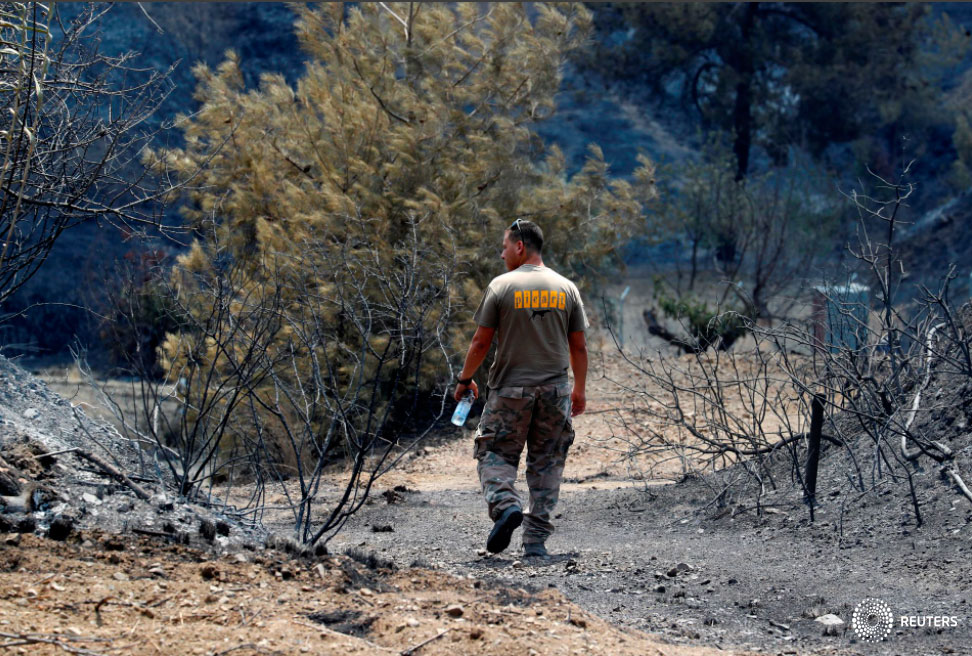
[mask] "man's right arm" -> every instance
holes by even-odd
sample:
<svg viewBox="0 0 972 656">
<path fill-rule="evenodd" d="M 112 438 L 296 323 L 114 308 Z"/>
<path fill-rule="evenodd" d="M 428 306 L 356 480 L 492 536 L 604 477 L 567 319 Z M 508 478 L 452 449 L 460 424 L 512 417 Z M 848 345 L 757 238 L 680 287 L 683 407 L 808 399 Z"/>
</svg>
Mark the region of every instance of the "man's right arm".
<svg viewBox="0 0 972 656">
<path fill-rule="evenodd" d="M 482 363 L 488 352 L 499 321 L 499 304 L 496 296 L 488 286 L 473 318 L 478 325 L 477 330 L 471 342 L 465 361 L 463 369 L 459 376 L 460 380 L 471 379 Z M 475 399 L 479 398 L 478 384 L 472 379 L 468 386 L 458 383 L 454 392 L 454 397 L 457 402 L 461 400 L 467 389 L 472 389 Z"/>
<path fill-rule="evenodd" d="M 479 325 L 470 344 L 462 371 L 459 375 L 460 379 L 471 379 L 479 368 L 488 353 L 496 329 Z M 479 398 L 478 384 L 472 379 L 469 386 L 457 384 L 453 397 L 459 402 L 467 388 L 473 390 L 475 399 Z"/>
<path fill-rule="evenodd" d="M 568 332 L 568 338 L 570 362 L 574 377 L 574 385 L 571 397 L 572 407 L 571 416 L 576 416 L 583 413 L 586 408 L 586 378 L 588 366 L 588 356 L 584 331 Z"/>
</svg>

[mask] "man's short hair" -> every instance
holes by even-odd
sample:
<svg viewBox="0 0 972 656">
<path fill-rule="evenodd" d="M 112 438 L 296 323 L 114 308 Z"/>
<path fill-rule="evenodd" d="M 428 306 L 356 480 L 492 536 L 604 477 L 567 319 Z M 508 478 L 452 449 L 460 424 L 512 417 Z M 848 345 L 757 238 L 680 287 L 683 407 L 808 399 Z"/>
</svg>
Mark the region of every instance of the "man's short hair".
<svg viewBox="0 0 972 656">
<path fill-rule="evenodd" d="M 509 227 L 510 234 L 509 238 L 511 242 L 521 241 L 527 250 L 537 253 L 542 251 L 544 240 L 543 234 L 539 226 L 531 221 L 520 219 L 516 219 Z"/>
</svg>

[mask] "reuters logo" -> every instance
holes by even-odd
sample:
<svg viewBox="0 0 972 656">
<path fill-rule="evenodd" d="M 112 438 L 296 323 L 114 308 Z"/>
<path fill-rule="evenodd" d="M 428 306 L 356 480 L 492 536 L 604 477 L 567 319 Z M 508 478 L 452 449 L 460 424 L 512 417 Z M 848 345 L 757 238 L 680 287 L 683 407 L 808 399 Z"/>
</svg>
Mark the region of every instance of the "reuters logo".
<svg viewBox="0 0 972 656">
<path fill-rule="evenodd" d="M 871 598 L 867 598 L 857 605 L 852 616 L 852 628 L 860 639 L 866 642 L 879 642 L 883 640 L 889 635 L 894 624 L 893 614 L 889 605 L 882 600 Z"/>
</svg>

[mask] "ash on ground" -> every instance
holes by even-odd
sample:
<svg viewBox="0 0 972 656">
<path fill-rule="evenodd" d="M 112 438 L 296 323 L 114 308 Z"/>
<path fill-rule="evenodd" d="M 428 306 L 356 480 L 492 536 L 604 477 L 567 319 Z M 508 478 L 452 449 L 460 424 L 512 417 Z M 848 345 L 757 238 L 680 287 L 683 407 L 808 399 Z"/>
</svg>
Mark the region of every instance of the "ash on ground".
<svg viewBox="0 0 972 656">
<path fill-rule="evenodd" d="M 46 384 L 4 357 L 0 357 L 0 532 L 32 533 L 59 540 L 81 540 L 83 530 L 99 529 L 120 539 L 134 535 L 150 536 L 219 553 L 230 553 L 262 546 L 268 537 L 262 528 L 233 517 L 232 509 L 187 502 L 172 494 L 161 467 L 155 478 L 134 475 L 140 461 L 139 446 L 122 437 L 114 428 L 86 416 L 82 404 L 73 405 L 48 388 Z"/>
</svg>

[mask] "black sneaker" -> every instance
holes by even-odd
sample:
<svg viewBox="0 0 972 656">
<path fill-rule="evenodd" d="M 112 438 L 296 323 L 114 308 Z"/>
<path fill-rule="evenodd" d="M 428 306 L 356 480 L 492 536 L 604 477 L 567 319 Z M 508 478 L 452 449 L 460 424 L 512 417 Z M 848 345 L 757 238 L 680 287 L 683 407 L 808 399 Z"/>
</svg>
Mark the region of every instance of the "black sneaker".
<svg viewBox="0 0 972 656">
<path fill-rule="evenodd" d="M 487 551 L 494 553 L 498 553 L 507 548 L 510 542 L 513 531 L 521 525 L 523 517 L 521 509 L 515 506 L 511 506 L 503 512 L 499 519 L 495 523 L 488 537 L 487 544 Z"/>
<path fill-rule="evenodd" d="M 526 558 L 538 558 L 545 559 L 549 557 L 549 555 L 543 542 L 536 542 L 534 543 L 524 543 L 523 548 L 523 556 Z"/>
</svg>

